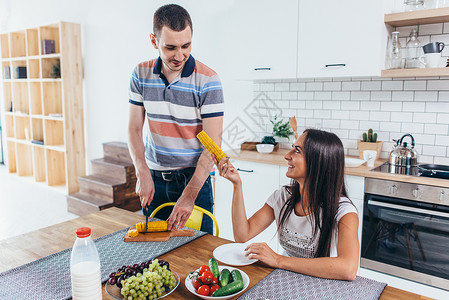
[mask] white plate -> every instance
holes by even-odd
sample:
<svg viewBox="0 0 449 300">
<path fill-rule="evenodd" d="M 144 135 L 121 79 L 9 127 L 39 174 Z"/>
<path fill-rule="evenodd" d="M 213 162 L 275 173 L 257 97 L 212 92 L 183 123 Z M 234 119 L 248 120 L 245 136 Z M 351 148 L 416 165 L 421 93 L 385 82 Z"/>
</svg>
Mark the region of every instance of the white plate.
<svg viewBox="0 0 449 300">
<path fill-rule="evenodd" d="M 365 160 L 352 158 L 345 158 L 345 167 L 358 167 L 364 163 L 365 163 Z"/>
<path fill-rule="evenodd" d="M 218 247 L 213 251 L 213 256 L 219 261 L 226 264 L 236 266 L 242 266 L 251 264 L 259 260 L 256 259 L 249 259 L 245 254 L 245 249 L 247 245 L 242 243 L 228 243 L 230 244 L 225 244 Z"/>
<path fill-rule="evenodd" d="M 219 268 L 220 273 L 225 268 L 232 272 L 232 270 L 236 269 L 237 270 L 241 273 L 243 281 L 244 286 L 242 290 L 237 293 L 232 294 L 227 296 L 218 297 L 206 296 L 201 295 L 196 292 L 192 282 L 192 279 L 188 276 L 186 276 L 185 283 L 186 288 L 193 294 L 203 299 L 209 300 L 213 300 L 217 299 L 221 300 L 230 299 L 236 296 L 246 290 L 249 285 L 250 281 L 250 280 L 247 274 L 241 270 L 236 268 L 225 266 L 218 266 Z M 199 270 L 198 268 L 197 271 Z"/>
</svg>

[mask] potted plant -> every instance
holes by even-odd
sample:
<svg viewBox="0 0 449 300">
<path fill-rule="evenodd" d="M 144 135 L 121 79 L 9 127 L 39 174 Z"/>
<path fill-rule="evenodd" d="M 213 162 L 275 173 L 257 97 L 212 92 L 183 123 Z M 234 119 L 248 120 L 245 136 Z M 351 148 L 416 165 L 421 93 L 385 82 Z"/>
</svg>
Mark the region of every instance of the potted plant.
<svg viewBox="0 0 449 300">
<path fill-rule="evenodd" d="M 363 156 L 363 151 L 368 150 L 372 150 L 377 152 L 376 159 L 380 157 L 380 155 L 383 145 L 383 141 L 377 141 L 377 133 L 373 133 L 373 129 L 369 128 L 368 132 L 364 132 L 362 135 L 362 140 L 358 141 L 357 146 L 359 153 L 359 155 L 360 159 L 364 159 Z"/>
<path fill-rule="evenodd" d="M 272 136 L 266 136 L 262 139 L 261 143 L 264 144 L 271 144 L 275 145 L 275 150 L 279 148 L 279 144 L 275 139 L 276 136 L 282 138 L 286 138 L 288 139 L 293 133 L 292 129 L 288 120 L 284 122 L 282 120 L 278 120 L 278 118 L 276 114 L 274 118 L 274 119 L 269 121 L 273 124 L 273 127 Z"/>
</svg>

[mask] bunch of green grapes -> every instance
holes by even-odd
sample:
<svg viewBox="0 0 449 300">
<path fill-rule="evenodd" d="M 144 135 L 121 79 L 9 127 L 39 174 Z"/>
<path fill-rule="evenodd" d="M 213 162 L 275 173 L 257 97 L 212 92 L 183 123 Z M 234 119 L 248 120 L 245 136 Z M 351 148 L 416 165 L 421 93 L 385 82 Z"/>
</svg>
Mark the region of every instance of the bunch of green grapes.
<svg viewBox="0 0 449 300">
<path fill-rule="evenodd" d="M 166 265 L 161 266 L 156 258 L 148 267 L 143 270 L 143 273 L 138 273 L 121 282 L 122 286 L 121 293 L 125 298 L 130 300 L 135 299 L 155 299 L 160 297 L 175 287 L 177 282 L 173 273 L 168 269 Z"/>
</svg>

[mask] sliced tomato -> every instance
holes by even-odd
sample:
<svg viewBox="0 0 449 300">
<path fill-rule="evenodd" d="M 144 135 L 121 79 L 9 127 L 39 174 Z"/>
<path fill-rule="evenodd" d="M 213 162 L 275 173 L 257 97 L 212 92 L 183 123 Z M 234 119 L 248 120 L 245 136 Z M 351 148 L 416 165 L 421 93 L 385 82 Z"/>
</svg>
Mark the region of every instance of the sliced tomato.
<svg viewBox="0 0 449 300">
<path fill-rule="evenodd" d="M 209 286 L 207 285 L 203 285 L 198 288 L 198 294 L 206 296 L 209 296 L 210 290 Z"/>
<path fill-rule="evenodd" d="M 211 271 L 209 266 L 207 265 L 202 265 L 199 270 L 199 273 L 202 275 L 205 271 L 209 271 L 209 272 Z"/>
</svg>

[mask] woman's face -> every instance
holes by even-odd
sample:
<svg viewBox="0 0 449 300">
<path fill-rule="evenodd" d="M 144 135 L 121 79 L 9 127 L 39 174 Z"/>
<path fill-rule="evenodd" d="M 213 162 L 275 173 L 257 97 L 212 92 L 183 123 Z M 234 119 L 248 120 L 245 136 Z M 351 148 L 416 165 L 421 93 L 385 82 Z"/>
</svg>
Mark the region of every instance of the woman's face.
<svg viewBox="0 0 449 300">
<path fill-rule="evenodd" d="M 303 183 L 306 173 L 307 168 L 306 163 L 304 152 L 304 144 L 306 136 L 306 132 L 298 138 L 292 146 L 292 148 L 284 157 L 287 161 L 288 165 L 288 169 L 286 175 L 286 176 L 295 180 L 299 182 L 300 184 Z"/>
</svg>

